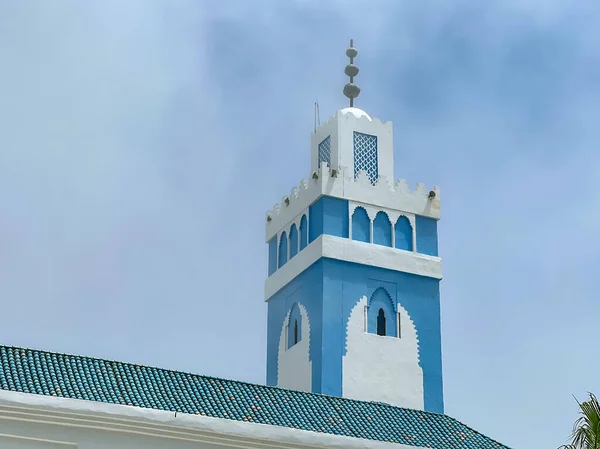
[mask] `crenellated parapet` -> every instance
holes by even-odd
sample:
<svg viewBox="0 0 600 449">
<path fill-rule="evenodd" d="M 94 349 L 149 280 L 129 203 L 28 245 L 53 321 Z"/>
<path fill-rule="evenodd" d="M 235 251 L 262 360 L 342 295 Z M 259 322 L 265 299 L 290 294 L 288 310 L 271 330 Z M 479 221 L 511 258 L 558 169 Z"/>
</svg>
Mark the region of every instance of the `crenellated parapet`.
<svg viewBox="0 0 600 449">
<path fill-rule="evenodd" d="M 440 219 L 440 193 L 437 186 L 430 190 L 425 188 L 424 184 L 418 183 L 415 189 L 411 191 L 405 179 L 398 179 L 395 183 L 391 183 L 385 176 L 381 176 L 373 185 L 365 172 L 360 172 L 355 179 L 351 171 L 343 167 L 338 170 L 331 170 L 326 163 L 322 163 L 320 169 L 313 172 L 309 179 L 300 181 L 300 185 L 296 187 L 266 214 L 266 238 L 267 242 L 283 228 L 293 221 L 320 197 L 324 195 L 422 216 L 435 219 Z"/>
<path fill-rule="evenodd" d="M 365 119 L 370 122 L 379 127 L 393 126 L 391 121 L 383 121 L 378 117 L 373 118 L 363 110 L 356 108 L 347 108 L 336 111 L 336 113 L 329 116 L 319 127 L 325 127 L 337 121 L 341 118 L 346 118 L 352 120 L 356 123 L 355 119 L 359 121 Z"/>
</svg>

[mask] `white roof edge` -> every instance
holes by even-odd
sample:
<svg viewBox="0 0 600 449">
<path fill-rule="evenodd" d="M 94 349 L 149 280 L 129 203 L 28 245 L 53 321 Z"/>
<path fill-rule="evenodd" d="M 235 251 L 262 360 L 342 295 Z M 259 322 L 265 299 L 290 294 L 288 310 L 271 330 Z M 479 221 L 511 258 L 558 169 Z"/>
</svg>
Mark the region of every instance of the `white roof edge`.
<svg viewBox="0 0 600 449">
<path fill-rule="evenodd" d="M 370 121 L 372 121 L 372 119 L 368 113 L 367 113 L 363 110 L 359 108 L 353 107 L 347 107 L 338 111 L 342 114 L 351 114 L 358 119 L 362 118 L 363 117 L 369 120 Z"/>
<path fill-rule="evenodd" d="M 352 449 L 410 449 L 406 445 L 327 434 L 292 428 L 179 413 L 177 416 L 172 412 L 82 400 L 0 390 L 0 420 L 7 411 L 12 420 L 21 418 L 30 422 L 37 420 L 41 423 L 69 426 L 71 421 L 77 421 L 77 427 L 97 428 L 99 423 L 107 431 L 142 434 L 158 438 L 169 438 L 169 432 L 181 439 L 182 431 L 193 441 L 200 442 L 204 439 L 214 444 L 216 439 L 222 440 L 220 444 L 238 446 L 242 441 L 244 447 L 262 449 L 268 440 L 268 446 L 281 448 L 324 447 Z M 154 433 L 148 425 L 157 426 Z M 38 414 L 40 410 L 45 411 L 43 415 Z M 14 413 L 17 408 L 19 413 Z M 85 421 L 80 420 L 85 416 Z"/>
</svg>

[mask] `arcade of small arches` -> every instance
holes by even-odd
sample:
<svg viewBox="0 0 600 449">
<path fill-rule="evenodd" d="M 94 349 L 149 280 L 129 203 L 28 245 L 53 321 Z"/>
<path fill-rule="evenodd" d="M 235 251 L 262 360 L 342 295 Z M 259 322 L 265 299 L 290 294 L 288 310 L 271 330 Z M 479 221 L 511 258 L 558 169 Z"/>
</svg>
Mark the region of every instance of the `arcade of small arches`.
<svg viewBox="0 0 600 449">
<path fill-rule="evenodd" d="M 277 268 L 281 268 L 288 260 L 290 260 L 308 245 L 308 223 L 306 214 L 303 214 L 298 227 L 296 223 L 292 224 L 289 230 L 289 236 L 284 230 L 279 237 L 279 243 L 277 253 Z"/>
<path fill-rule="evenodd" d="M 401 214 L 393 225 L 386 211 L 378 211 L 372 222 L 367 212 L 363 207 L 357 206 L 353 212 L 351 220 L 351 237 L 353 240 L 385 246 L 408 251 L 413 251 L 413 228 L 408 218 Z"/>
<path fill-rule="evenodd" d="M 414 252 L 414 230 L 410 220 L 406 215 L 400 215 L 393 225 L 388 214 L 381 210 L 377 212 L 373 220 L 371 220 L 365 208 L 361 206 L 356 206 L 350 219 L 350 233 L 349 237 L 353 240 Z M 307 214 L 303 213 L 299 222 L 292 224 L 289 229 L 282 231 L 275 243 L 274 252 L 269 254 L 269 276 L 288 262 L 307 246 L 309 238 Z"/>
</svg>

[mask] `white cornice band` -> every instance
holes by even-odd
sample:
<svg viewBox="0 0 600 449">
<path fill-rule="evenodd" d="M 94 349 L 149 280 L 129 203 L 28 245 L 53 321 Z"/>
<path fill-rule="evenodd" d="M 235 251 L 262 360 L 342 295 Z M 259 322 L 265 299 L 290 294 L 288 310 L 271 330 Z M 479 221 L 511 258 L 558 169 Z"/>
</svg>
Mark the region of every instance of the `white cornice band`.
<svg viewBox="0 0 600 449">
<path fill-rule="evenodd" d="M 343 449 L 410 449 L 404 445 L 321 433 L 283 427 L 202 416 L 147 409 L 137 407 L 6 391 L 0 391 L 0 422 L 26 423 L 30 426 L 37 424 L 64 428 L 64 441 L 42 440 L 25 435 L 10 434 L 0 434 L 0 447 L 3 440 L 22 440 L 23 443 L 34 440 L 45 443 L 49 447 L 78 447 L 69 440 L 68 428 L 117 433 L 162 439 L 183 442 L 203 443 L 210 447 L 219 446 L 235 448 L 262 449 L 299 449 L 311 447 L 325 447 Z"/>
<path fill-rule="evenodd" d="M 360 242 L 345 238 L 328 235 L 321 235 L 269 277 L 265 283 L 265 300 L 267 300 L 296 277 L 319 259 L 323 257 L 414 274 L 438 279 L 442 278 L 441 258 L 369 243 Z"/>
</svg>

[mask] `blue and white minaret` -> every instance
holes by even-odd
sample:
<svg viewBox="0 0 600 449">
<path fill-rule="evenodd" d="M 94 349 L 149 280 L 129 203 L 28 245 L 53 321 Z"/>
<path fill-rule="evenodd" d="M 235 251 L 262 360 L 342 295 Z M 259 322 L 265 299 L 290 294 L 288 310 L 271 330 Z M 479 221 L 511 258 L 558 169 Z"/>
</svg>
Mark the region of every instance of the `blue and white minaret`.
<svg viewBox="0 0 600 449">
<path fill-rule="evenodd" d="M 311 175 L 266 214 L 266 240 L 268 244 L 268 277 L 265 284 L 265 299 L 268 304 L 267 384 L 293 389 L 370 401 L 386 402 L 397 406 L 444 413 L 443 395 L 439 283 L 442 277 L 441 260 L 438 255 L 437 224 L 440 217 L 439 189 L 426 189 L 420 183 L 411 191 L 403 179 L 392 183 L 394 162 L 392 122 L 382 122 L 353 106 L 360 89 L 353 83 L 359 69 L 352 62 L 357 53 L 351 42 L 347 55 L 351 59 L 345 70 L 350 79 L 343 92 L 350 100 L 350 107 L 340 110 L 313 133 L 311 140 Z"/>
</svg>

